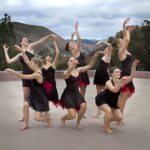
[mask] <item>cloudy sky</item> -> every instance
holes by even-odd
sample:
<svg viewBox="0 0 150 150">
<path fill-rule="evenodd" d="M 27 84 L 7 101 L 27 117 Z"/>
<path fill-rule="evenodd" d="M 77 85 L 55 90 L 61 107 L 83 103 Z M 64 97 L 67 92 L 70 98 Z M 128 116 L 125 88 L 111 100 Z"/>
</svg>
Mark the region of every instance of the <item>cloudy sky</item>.
<svg viewBox="0 0 150 150">
<path fill-rule="evenodd" d="M 0 0 L 0 17 L 2 17 L 4 13 L 8 13 L 12 17 L 12 21 L 15 21 L 29 24 L 45 26 L 58 34 L 64 38 L 68 38 L 74 29 L 74 24 L 77 20 L 80 24 L 80 30 L 82 38 L 95 39 L 101 39 L 109 37 L 110 35 L 114 35 L 117 31 L 121 30 L 123 20 L 128 17 L 131 17 L 132 21 L 131 20 L 130 24 L 141 24 L 144 19 L 150 20 L 150 0 Z"/>
</svg>

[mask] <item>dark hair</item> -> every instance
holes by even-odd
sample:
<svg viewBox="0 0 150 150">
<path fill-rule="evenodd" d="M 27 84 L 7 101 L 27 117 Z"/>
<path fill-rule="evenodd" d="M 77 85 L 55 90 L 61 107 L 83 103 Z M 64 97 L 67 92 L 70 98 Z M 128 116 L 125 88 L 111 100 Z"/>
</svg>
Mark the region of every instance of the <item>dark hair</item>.
<svg viewBox="0 0 150 150">
<path fill-rule="evenodd" d="M 69 51 L 69 43 L 71 42 L 67 42 L 65 46 L 65 50 L 68 51 Z"/>
<path fill-rule="evenodd" d="M 117 47 L 116 40 L 114 37 L 110 36 L 107 41 L 107 42 L 111 44 L 113 48 L 116 48 Z"/>
<path fill-rule="evenodd" d="M 109 69 L 109 75 L 111 76 L 113 74 L 114 70 L 120 68 L 116 66 L 112 67 Z"/>
<path fill-rule="evenodd" d="M 21 47 L 22 47 L 20 43 L 21 43 L 24 37 L 21 37 L 19 40 L 18 46 L 19 45 Z"/>
</svg>

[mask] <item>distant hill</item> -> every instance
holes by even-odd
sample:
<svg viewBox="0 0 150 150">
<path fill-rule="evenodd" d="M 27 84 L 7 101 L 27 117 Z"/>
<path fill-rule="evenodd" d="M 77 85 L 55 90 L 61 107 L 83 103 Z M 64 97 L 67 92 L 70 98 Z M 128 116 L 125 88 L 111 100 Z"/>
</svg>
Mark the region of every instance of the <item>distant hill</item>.
<svg viewBox="0 0 150 150">
<path fill-rule="evenodd" d="M 29 42 L 33 42 L 36 41 L 45 36 L 52 33 L 57 34 L 52 31 L 44 27 L 40 26 L 26 24 L 17 22 L 13 22 L 14 30 L 16 35 L 17 41 L 18 43 L 21 37 L 27 37 L 29 40 Z M 58 35 L 60 38 L 59 43 L 58 45 L 61 51 L 64 51 L 64 49 L 66 42 L 63 38 Z M 37 51 L 40 52 L 38 51 L 42 51 L 42 49 L 49 49 L 49 51 L 52 46 L 52 43 L 50 42 L 48 43 L 46 43 L 40 47 L 39 47 Z"/>
<path fill-rule="evenodd" d="M 93 51 L 98 40 L 94 39 L 82 39 L 81 47 L 82 51 L 88 54 L 92 52 L 90 51 Z M 68 42 L 69 40 L 70 39 L 65 40 Z M 103 38 L 101 41 L 105 41 Z M 75 42 L 77 42 L 76 39 Z"/>
<path fill-rule="evenodd" d="M 21 37 L 27 37 L 29 40 L 29 42 L 33 42 L 36 41 L 45 36 L 52 33 L 57 34 L 47 28 L 40 26 L 26 24 L 17 22 L 13 22 L 14 30 L 16 35 L 17 41 L 18 43 Z M 92 39 L 82 39 L 82 42 L 81 47 L 82 51 L 88 54 L 92 52 L 90 51 L 93 51 L 93 47 L 94 48 L 97 41 L 98 40 Z M 60 38 L 59 44 L 58 45 L 61 51 L 61 53 L 66 54 L 68 53 L 64 50 L 66 42 L 69 41 L 68 39 L 66 40 L 61 37 L 58 35 Z M 37 49 L 37 52 L 42 52 L 43 49 L 47 49 L 50 50 L 53 46 L 51 42 L 47 43 L 46 43 Z"/>
</svg>

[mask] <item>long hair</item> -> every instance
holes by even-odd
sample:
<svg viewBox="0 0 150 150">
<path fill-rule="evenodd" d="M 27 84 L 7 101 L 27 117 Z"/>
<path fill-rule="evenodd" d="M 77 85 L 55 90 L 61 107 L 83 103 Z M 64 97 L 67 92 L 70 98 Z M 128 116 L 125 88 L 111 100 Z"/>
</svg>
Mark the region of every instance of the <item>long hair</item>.
<svg viewBox="0 0 150 150">
<path fill-rule="evenodd" d="M 69 43 L 71 42 L 67 42 L 65 46 L 65 50 L 68 51 L 69 51 Z"/>
</svg>

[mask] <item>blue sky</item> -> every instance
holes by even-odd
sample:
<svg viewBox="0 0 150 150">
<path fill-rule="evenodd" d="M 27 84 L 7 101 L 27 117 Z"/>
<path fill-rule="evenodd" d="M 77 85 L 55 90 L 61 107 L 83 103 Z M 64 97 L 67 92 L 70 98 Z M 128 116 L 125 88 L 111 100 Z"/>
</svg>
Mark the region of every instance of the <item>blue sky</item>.
<svg viewBox="0 0 150 150">
<path fill-rule="evenodd" d="M 64 38 L 69 38 L 71 33 L 74 31 L 74 24 L 77 20 L 80 24 L 80 30 L 82 38 L 95 39 L 101 39 L 106 38 L 114 34 L 122 28 L 122 23 L 125 18 L 130 17 L 131 19 L 130 24 L 141 24 L 144 19 L 150 20 L 150 0 L 0 0 L 0 16 L 2 17 L 5 12 L 12 16 L 12 21 L 15 21 L 30 24 L 44 26 L 50 29 L 58 34 Z"/>
</svg>

